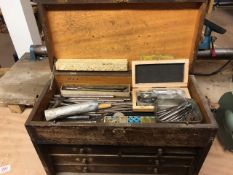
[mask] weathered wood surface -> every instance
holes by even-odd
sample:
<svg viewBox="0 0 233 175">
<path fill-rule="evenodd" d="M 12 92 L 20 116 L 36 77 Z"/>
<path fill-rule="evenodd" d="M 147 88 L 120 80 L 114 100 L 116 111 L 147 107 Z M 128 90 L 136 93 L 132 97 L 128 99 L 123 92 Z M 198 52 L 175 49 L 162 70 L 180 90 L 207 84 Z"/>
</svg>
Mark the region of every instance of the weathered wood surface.
<svg viewBox="0 0 233 175">
<path fill-rule="evenodd" d="M 30 113 L 31 109 L 27 109 L 21 114 L 11 113 L 7 107 L 0 107 L 0 162 L 0 166 L 7 165 L 11 165 L 11 171 L 7 175 L 46 175 L 40 161 L 32 144 L 25 128 L 24 123 Z"/>
<path fill-rule="evenodd" d="M 203 123 L 199 124 L 188 124 L 190 125 L 182 124 L 162 124 L 158 123 L 155 125 L 151 125 L 138 127 L 123 125 L 122 126 L 105 124 L 79 124 L 75 122 L 45 122 L 43 112 L 46 108 L 50 97 L 58 88 L 55 81 L 52 87 L 52 91 L 49 90 L 48 84 L 37 102 L 26 124 L 27 129 L 35 145 L 39 147 L 39 151 L 38 153 L 44 161 L 48 155 L 47 152 L 41 151 L 41 146 L 51 144 L 66 144 L 111 145 L 128 145 L 155 146 L 164 147 L 168 146 L 179 147 L 197 147 L 201 148 L 200 155 L 196 155 L 201 158 L 195 161 L 194 171 L 198 172 L 209 150 L 209 146 L 211 145 L 216 133 L 216 125 L 211 114 L 209 114 L 206 107 L 207 103 L 203 98 L 199 98 L 201 94 L 194 77 L 190 75 L 190 90 L 195 94 L 194 98 L 201 107 L 204 117 Z M 48 160 L 44 166 L 47 171 L 47 167 L 53 167 L 51 162 Z M 48 174 L 53 173 L 50 170 Z M 149 135 L 151 139 L 147 139 Z"/>
<path fill-rule="evenodd" d="M 47 5 L 56 4 L 89 4 L 87 3 L 94 4 L 105 3 L 109 4 L 114 3 L 112 4 L 119 3 L 143 3 L 160 2 L 180 2 L 179 0 L 97 0 L 99 1 L 93 0 L 68 0 L 70 1 L 64 0 L 37 0 L 35 1 L 40 2 Z M 206 2 L 206 0 L 183 0 L 182 2 Z"/>
<path fill-rule="evenodd" d="M 10 68 L 0 68 L 0 77 L 1 77 L 8 71 L 9 71 Z"/>
<path fill-rule="evenodd" d="M 55 72 L 55 78 L 59 86 L 73 84 L 71 85 L 77 84 L 86 85 L 90 85 L 90 81 L 92 85 L 120 85 L 118 84 L 122 85 L 131 84 L 132 80 L 131 79 L 131 74 L 128 70 L 128 72 L 94 72 L 96 73 L 90 72 L 71 72 L 73 73 L 67 72 Z"/>
<path fill-rule="evenodd" d="M 97 59 L 58 59 L 55 64 L 56 70 L 67 71 L 127 71 L 128 69 L 128 63 L 127 59 Z"/>
<path fill-rule="evenodd" d="M 113 59 L 126 58 L 130 61 L 139 59 L 142 55 L 173 55 L 177 58 L 189 58 L 191 64 L 196 44 L 196 39 L 199 34 L 200 22 L 204 11 L 199 3 L 179 3 L 170 5 L 165 3 L 151 3 L 149 4 L 104 4 L 93 6 L 92 5 L 66 6 L 67 10 L 61 6 L 58 6 L 59 11 L 55 7 L 47 8 L 47 18 L 42 16 L 43 24 L 46 36 L 49 55 L 50 59 L 55 59 L 88 58 L 102 59 L 106 58 Z M 54 62 L 51 60 L 50 63 Z"/>
<path fill-rule="evenodd" d="M 33 61 L 29 60 L 29 55 L 25 54 L 22 59 L 17 62 L 2 78 L 1 76 L 0 83 L 0 100 L 2 103 L 11 104 L 13 104 L 34 105 L 36 99 L 37 99 L 49 78 L 51 73 L 49 68 L 48 61 L 47 59 L 40 61 Z"/>
<path fill-rule="evenodd" d="M 14 105 L 8 104 L 10 105 L 7 105 L 11 112 L 16 113 L 22 113 L 24 111 L 25 107 L 24 105 Z"/>
</svg>

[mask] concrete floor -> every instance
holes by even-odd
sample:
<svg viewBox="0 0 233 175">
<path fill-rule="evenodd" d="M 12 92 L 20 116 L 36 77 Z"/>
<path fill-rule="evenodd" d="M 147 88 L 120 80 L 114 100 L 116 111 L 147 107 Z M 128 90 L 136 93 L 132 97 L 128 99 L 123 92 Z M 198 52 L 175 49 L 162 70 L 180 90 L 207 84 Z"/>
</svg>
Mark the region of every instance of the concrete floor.
<svg viewBox="0 0 233 175">
<path fill-rule="evenodd" d="M 226 29 L 227 29 L 227 31 L 224 35 L 213 33 L 218 39 L 216 40 L 215 45 L 216 47 L 227 48 L 233 48 L 233 7 L 231 8 L 218 8 L 214 10 L 210 17 L 211 20 L 215 22 L 219 25 Z"/>
</svg>

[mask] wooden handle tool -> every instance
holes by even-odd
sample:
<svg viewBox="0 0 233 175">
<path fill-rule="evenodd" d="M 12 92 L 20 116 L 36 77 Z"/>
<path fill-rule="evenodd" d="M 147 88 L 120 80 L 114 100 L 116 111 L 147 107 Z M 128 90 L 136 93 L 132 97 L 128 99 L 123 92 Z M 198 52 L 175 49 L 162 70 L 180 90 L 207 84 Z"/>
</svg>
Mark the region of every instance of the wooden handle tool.
<svg viewBox="0 0 233 175">
<path fill-rule="evenodd" d="M 98 109 L 102 109 L 111 108 L 113 106 L 109 103 L 102 103 L 98 105 Z"/>
</svg>

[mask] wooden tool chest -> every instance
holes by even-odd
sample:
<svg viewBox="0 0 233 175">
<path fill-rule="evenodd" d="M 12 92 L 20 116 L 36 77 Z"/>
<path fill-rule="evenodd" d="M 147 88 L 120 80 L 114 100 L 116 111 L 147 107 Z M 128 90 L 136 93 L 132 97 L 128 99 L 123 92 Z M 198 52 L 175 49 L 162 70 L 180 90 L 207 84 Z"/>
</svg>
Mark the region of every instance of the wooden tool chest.
<svg viewBox="0 0 233 175">
<path fill-rule="evenodd" d="M 48 175 L 65 174 L 99 173 L 180 175 L 197 175 L 211 146 L 217 130 L 217 126 L 205 98 L 200 91 L 194 76 L 188 76 L 188 88 L 190 95 L 197 103 L 203 116 L 203 123 L 195 124 L 176 123 L 134 124 L 83 123 L 56 121 L 45 121 L 44 111 L 49 107 L 49 102 L 53 95 L 59 93 L 61 86 L 69 84 L 86 85 L 114 85 L 131 84 L 131 60 L 139 60 L 144 55 L 170 55 L 174 59 L 188 59 L 191 68 L 200 37 L 205 12 L 208 4 L 207 0 L 186 0 L 182 1 L 170 0 L 101 0 L 97 1 L 91 0 L 38 0 L 38 6 L 46 42 L 50 64 L 54 79 L 48 83 L 35 105 L 25 125 L 35 148 Z M 69 71 L 58 71 L 54 66 L 57 60 L 62 59 L 128 59 L 128 71 L 101 72 Z"/>
</svg>

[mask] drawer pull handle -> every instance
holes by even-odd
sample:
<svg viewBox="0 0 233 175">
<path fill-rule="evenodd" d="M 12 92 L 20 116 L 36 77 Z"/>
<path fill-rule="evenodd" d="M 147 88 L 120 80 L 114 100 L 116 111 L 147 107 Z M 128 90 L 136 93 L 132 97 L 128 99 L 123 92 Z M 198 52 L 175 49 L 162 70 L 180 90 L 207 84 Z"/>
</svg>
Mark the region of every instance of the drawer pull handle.
<svg viewBox="0 0 233 175">
<path fill-rule="evenodd" d="M 84 152 L 84 148 L 80 148 L 80 151 L 79 149 L 80 154 L 83 154 Z"/>
<path fill-rule="evenodd" d="M 158 165 L 160 164 L 159 160 L 155 160 L 155 165 L 159 166 Z"/>
<path fill-rule="evenodd" d="M 80 162 L 80 158 L 76 158 L 75 161 Z"/>
<path fill-rule="evenodd" d="M 75 148 L 74 146 L 72 149 L 73 152 L 76 152 L 77 150 L 76 146 Z"/>
<path fill-rule="evenodd" d="M 163 151 L 162 148 L 159 148 L 158 151 L 158 155 L 162 155 Z"/>
<path fill-rule="evenodd" d="M 85 158 L 83 158 L 82 161 L 83 164 L 86 164 L 87 163 L 87 159 Z"/>
<path fill-rule="evenodd" d="M 91 153 L 92 151 L 92 149 L 88 147 L 89 148 L 86 148 L 87 153 Z"/>
<path fill-rule="evenodd" d="M 154 168 L 154 170 L 153 170 L 156 175 L 158 172 L 158 168 Z"/>
<path fill-rule="evenodd" d="M 88 169 L 87 167 L 83 167 L 83 173 L 85 173 L 89 170 Z"/>
</svg>

